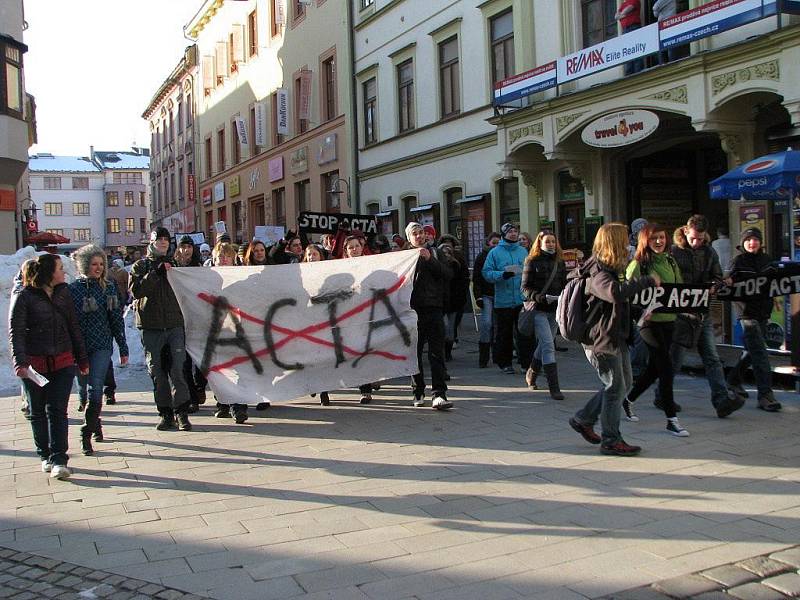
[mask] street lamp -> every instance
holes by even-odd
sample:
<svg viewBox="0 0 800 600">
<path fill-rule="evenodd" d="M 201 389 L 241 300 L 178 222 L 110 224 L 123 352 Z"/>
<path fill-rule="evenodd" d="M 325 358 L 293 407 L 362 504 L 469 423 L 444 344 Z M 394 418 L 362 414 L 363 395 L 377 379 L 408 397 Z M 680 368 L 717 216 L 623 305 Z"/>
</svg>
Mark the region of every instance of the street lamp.
<svg viewBox="0 0 800 600">
<path fill-rule="evenodd" d="M 344 192 L 340 189 L 339 183 L 344 183 L 346 187 L 346 195 L 347 205 L 350 209 L 351 205 L 350 186 L 348 181 L 342 178 L 338 178 L 333 181 L 332 186 L 328 193 L 332 195 L 339 195 Z"/>
</svg>

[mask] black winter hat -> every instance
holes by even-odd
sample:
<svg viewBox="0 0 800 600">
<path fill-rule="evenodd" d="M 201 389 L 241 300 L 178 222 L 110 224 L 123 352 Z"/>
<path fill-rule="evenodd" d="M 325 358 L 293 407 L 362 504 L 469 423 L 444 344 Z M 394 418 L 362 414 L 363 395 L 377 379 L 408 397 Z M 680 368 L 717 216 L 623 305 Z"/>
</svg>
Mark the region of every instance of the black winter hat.
<svg viewBox="0 0 800 600">
<path fill-rule="evenodd" d="M 749 238 L 754 237 L 758 239 L 763 244 L 763 235 L 761 231 L 758 227 L 749 227 L 742 231 L 740 237 L 740 243 L 743 245 L 745 241 Z"/>
<path fill-rule="evenodd" d="M 187 234 L 184 234 L 180 239 L 178 245 L 182 245 L 186 244 L 194 246 L 194 242 L 192 238 L 192 237 Z"/>
<path fill-rule="evenodd" d="M 160 226 L 155 228 L 151 232 L 150 237 L 150 241 L 153 242 L 160 238 L 165 238 L 168 240 L 170 240 L 172 236 L 166 228 Z"/>
</svg>

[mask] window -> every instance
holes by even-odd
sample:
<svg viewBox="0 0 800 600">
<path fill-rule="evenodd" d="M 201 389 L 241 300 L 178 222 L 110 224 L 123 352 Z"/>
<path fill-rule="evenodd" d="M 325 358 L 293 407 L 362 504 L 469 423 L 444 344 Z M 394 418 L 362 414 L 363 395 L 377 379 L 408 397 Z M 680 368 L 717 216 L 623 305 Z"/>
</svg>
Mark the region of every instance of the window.
<svg viewBox="0 0 800 600">
<path fill-rule="evenodd" d="M 106 203 L 108 207 L 115 206 L 119 206 L 119 196 L 118 192 L 114 191 L 115 192 L 106 192 Z"/>
<path fill-rule="evenodd" d="M 73 203 L 72 208 L 73 206 L 73 216 L 86 216 L 90 215 L 90 203 Z"/>
<path fill-rule="evenodd" d="M 44 177 L 44 189 L 51 189 L 49 190 L 57 189 L 61 190 L 61 177 Z"/>
<path fill-rule="evenodd" d="M 295 195 L 298 211 L 308 211 L 310 208 L 310 180 L 304 180 L 295 183 Z"/>
<path fill-rule="evenodd" d="M 407 224 L 411 222 L 417 221 L 417 219 L 411 211 L 411 209 L 417 207 L 417 198 L 414 196 L 410 196 L 402 199 L 405 222 Z"/>
<path fill-rule="evenodd" d="M 445 117 L 456 114 L 460 112 L 459 54 L 458 53 L 458 39 L 456 35 L 439 44 L 439 60 L 440 82 L 441 104 L 441 116 Z"/>
<path fill-rule="evenodd" d="M 329 120 L 333 119 L 337 116 L 336 95 L 336 75 L 335 56 L 332 56 L 323 62 L 321 71 L 323 79 L 323 90 L 322 88 L 323 100 L 324 120 Z"/>
<path fill-rule="evenodd" d="M 139 192 L 139 206 L 141 207 L 145 207 L 146 205 L 146 196 L 145 192 Z"/>
<path fill-rule="evenodd" d="M 334 189 L 337 179 L 339 179 L 339 171 L 337 170 L 322 175 L 321 178 L 322 189 L 324 194 L 322 206 L 327 212 L 340 212 L 341 208 L 342 193 L 330 193 L 330 190 Z M 337 186 L 336 189 L 343 189 Z"/>
<path fill-rule="evenodd" d="M 176 120 L 178 134 L 182 134 L 184 124 L 183 115 L 183 107 L 182 98 L 180 95 L 177 100 L 177 122 Z"/>
<path fill-rule="evenodd" d="M 241 146 L 239 138 L 238 129 L 234 120 L 231 123 L 231 135 L 232 157 L 233 165 L 239 164 L 241 161 Z"/>
<path fill-rule="evenodd" d="M 146 218 L 140 218 L 139 221 L 139 229 L 140 233 L 144 234 L 147 233 Z"/>
<path fill-rule="evenodd" d="M 91 228 L 78 228 L 74 229 L 73 228 L 73 232 L 72 241 L 85 241 L 87 242 L 91 240 Z"/>
<path fill-rule="evenodd" d="M 362 10 L 372 5 L 373 5 L 374 1 L 375 0 L 361 0 L 361 10 Z"/>
<path fill-rule="evenodd" d="M 22 52 L 19 47 L 0 43 L 2 66 L 0 73 L 0 88 L 4 93 L 0 93 L 0 112 L 22 119 L 23 115 Z"/>
<path fill-rule="evenodd" d="M 257 12 L 255 10 L 248 15 L 248 56 L 251 57 L 258 53 L 258 37 L 257 16 Z"/>
<path fill-rule="evenodd" d="M 141 172 L 113 172 L 113 184 L 141 184 L 143 181 Z"/>
<path fill-rule="evenodd" d="M 186 109 L 186 126 L 188 127 L 193 124 L 193 117 L 192 98 L 191 94 L 187 94 L 185 103 Z"/>
<path fill-rule="evenodd" d="M 583 47 L 588 47 L 617 36 L 617 23 L 614 17 L 617 9 L 617 4 L 616 0 L 581 0 L 581 11 L 583 42 Z"/>
<path fill-rule="evenodd" d="M 120 218 L 106 218 L 107 226 L 107 233 L 120 233 Z"/>
<path fill-rule="evenodd" d="M 273 9 L 270 11 L 271 15 L 271 26 L 270 28 L 271 32 L 271 36 L 274 37 L 278 35 L 282 24 L 278 22 L 279 20 L 277 12 L 279 9 L 278 3 L 273 1 Z M 280 5 L 280 10 L 283 11 L 283 4 Z M 280 17 L 285 19 L 285 16 Z"/>
<path fill-rule="evenodd" d="M 514 74 L 514 45 L 513 12 L 509 10 L 490 19 L 492 72 L 493 82 L 501 81 Z"/>
<path fill-rule="evenodd" d="M 174 142 L 175 138 L 175 130 L 174 123 L 173 112 L 170 110 L 168 114 L 169 119 L 168 124 L 169 122 L 169 138 L 171 142 Z"/>
<path fill-rule="evenodd" d="M 461 239 L 460 233 L 462 229 L 462 205 L 457 202 L 463 198 L 463 193 L 461 188 L 451 188 L 444 191 L 444 195 L 445 205 L 447 208 L 448 225 L 447 230 L 449 234 L 453 235 L 459 239 Z"/>
<path fill-rule="evenodd" d="M 45 216 L 62 216 L 62 203 L 45 203 Z"/>
<path fill-rule="evenodd" d="M 183 202 L 185 198 L 184 195 L 184 172 L 181 166 L 178 171 L 178 180 L 177 178 L 178 192 L 177 197 L 179 202 Z"/>
<path fill-rule="evenodd" d="M 285 188 L 279 188 L 272 191 L 274 211 L 275 211 L 275 226 L 285 226 L 286 224 L 285 201 Z"/>
<path fill-rule="evenodd" d="M 237 244 L 241 244 L 243 237 L 243 219 L 242 202 L 237 202 L 232 205 L 233 219 L 233 239 Z"/>
<path fill-rule="evenodd" d="M 125 227 L 126 233 L 134 233 L 135 229 L 135 218 L 130 217 L 125 219 Z"/>
<path fill-rule="evenodd" d="M 249 147 L 250 157 L 254 156 L 258 153 L 258 149 L 256 143 L 256 111 L 255 106 L 252 106 L 249 111 L 249 130 L 250 134 L 249 139 Z"/>
<path fill-rule="evenodd" d="M 63 236 L 63 229 L 59 228 L 49 228 L 45 230 L 48 234 L 49 233 L 56 235 Z"/>
<path fill-rule="evenodd" d="M 171 171 L 169 178 L 169 186 L 170 202 L 174 204 L 177 198 L 176 194 L 175 181 L 175 173 Z"/>
<path fill-rule="evenodd" d="M 224 171 L 226 167 L 225 144 L 225 131 L 224 127 L 217 131 L 217 148 L 218 172 Z"/>
<path fill-rule="evenodd" d="M 376 77 L 374 77 L 363 83 L 364 121 L 364 144 L 369 145 L 377 142 L 377 116 L 376 111 L 377 89 Z"/>
<path fill-rule="evenodd" d="M 302 75 L 298 75 L 294 81 L 294 95 L 295 103 L 294 101 L 295 115 L 295 125 L 297 133 L 300 134 L 305 133 L 308 129 L 308 119 L 300 118 L 300 114 L 302 99 Z"/>
<path fill-rule="evenodd" d="M 132 191 L 125 191 L 124 194 L 124 205 L 127 207 L 133 207 L 134 205 L 134 192 Z"/>
<path fill-rule="evenodd" d="M 398 92 L 399 120 L 399 130 L 401 133 L 415 128 L 414 119 L 414 90 L 413 67 L 413 59 L 409 59 L 397 66 Z"/>
<path fill-rule="evenodd" d="M 89 189 L 89 181 L 88 177 L 73 177 L 71 181 L 72 185 L 72 189 Z"/>
<path fill-rule="evenodd" d="M 498 181 L 498 190 L 500 209 L 500 223 L 510 222 L 514 224 L 518 227 L 520 222 L 519 215 L 520 208 L 519 199 L 519 187 L 517 178 L 509 178 Z"/>
<path fill-rule="evenodd" d="M 205 173 L 207 179 L 211 177 L 213 173 L 212 162 L 212 158 L 213 154 L 212 149 L 212 141 L 210 137 L 207 137 L 204 142 L 205 148 L 205 164 L 206 168 Z"/>
</svg>

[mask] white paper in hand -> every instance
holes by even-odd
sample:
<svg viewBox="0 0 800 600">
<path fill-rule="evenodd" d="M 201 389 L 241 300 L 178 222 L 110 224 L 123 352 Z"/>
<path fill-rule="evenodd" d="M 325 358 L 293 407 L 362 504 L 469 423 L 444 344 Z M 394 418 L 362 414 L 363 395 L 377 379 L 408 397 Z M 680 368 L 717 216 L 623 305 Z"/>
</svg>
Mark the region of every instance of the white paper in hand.
<svg viewBox="0 0 800 600">
<path fill-rule="evenodd" d="M 37 385 L 40 387 L 43 387 L 49 383 L 49 380 L 41 374 L 36 371 L 32 366 L 27 366 L 27 377 Z"/>
</svg>

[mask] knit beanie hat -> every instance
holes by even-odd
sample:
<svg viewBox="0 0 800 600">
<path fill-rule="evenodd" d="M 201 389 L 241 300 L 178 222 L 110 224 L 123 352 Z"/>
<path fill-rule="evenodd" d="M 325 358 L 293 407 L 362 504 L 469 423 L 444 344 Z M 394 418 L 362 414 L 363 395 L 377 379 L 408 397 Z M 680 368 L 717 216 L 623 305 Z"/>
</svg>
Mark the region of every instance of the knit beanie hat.
<svg viewBox="0 0 800 600">
<path fill-rule="evenodd" d="M 506 223 L 501 226 L 501 232 L 503 239 L 505 239 L 508 233 L 513 229 L 517 230 L 518 228 L 513 224 L 509 222 Z"/>
<path fill-rule="evenodd" d="M 165 238 L 170 241 L 171 235 L 167 229 L 161 226 L 154 228 L 151 232 L 150 237 L 150 241 L 153 242 L 160 238 Z"/>
<path fill-rule="evenodd" d="M 740 243 L 743 245 L 745 241 L 749 238 L 753 237 L 759 240 L 759 242 L 763 243 L 763 235 L 761 231 L 758 227 L 749 227 L 741 232 Z"/>
<path fill-rule="evenodd" d="M 435 239 L 437 236 L 435 228 L 431 225 L 425 225 L 423 228 L 426 234 L 431 236 Z"/>
<path fill-rule="evenodd" d="M 407 240 L 411 238 L 411 233 L 416 229 L 425 229 L 420 223 L 416 222 L 411 222 L 406 225 L 405 232 Z"/>
</svg>

